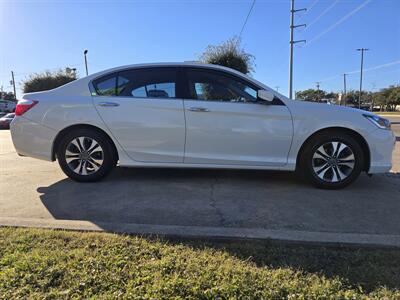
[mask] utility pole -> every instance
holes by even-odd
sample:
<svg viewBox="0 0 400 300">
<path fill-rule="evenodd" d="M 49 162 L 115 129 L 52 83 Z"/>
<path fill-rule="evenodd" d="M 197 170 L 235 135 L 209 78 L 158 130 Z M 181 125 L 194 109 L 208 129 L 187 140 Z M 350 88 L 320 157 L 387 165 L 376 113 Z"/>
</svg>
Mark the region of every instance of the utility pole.
<svg viewBox="0 0 400 300">
<path fill-rule="evenodd" d="M 15 72 L 11 71 L 12 80 L 14 95 L 14 100 L 16 100 L 16 89 L 15 82 L 14 73 Z"/>
<path fill-rule="evenodd" d="M 360 48 L 355 50 L 360 51 L 361 51 L 361 63 L 360 80 L 359 97 L 359 110 L 361 107 L 361 97 L 362 87 L 363 71 L 363 63 L 364 51 L 368 51 L 370 49 L 364 48 Z"/>
<path fill-rule="evenodd" d="M 293 100 L 293 93 L 292 95 L 293 89 L 293 45 L 296 43 L 302 42 L 306 42 L 306 40 L 300 40 L 294 41 L 293 38 L 293 29 L 298 27 L 305 26 L 306 26 L 306 24 L 294 25 L 294 14 L 300 11 L 304 11 L 308 10 L 306 8 L 300 9 L 295 9 L 294 6 L 294 1 L 296 0 L 291 0 L 291 12 L 290 33 L 290 48 L 289 69 L 289 98 Z"/>
<path fill-rule="evenodd" d="M 86 72 L 86 76 L 88 76 L 88 71 L 87 56 L 88 50 L 84 50 L 84 56 L 85 64 Z"/>
<path fill-rule="evenodd" d="M 279 86 L 275 86 L 277 93 L 279 90 Z"/>
<path fill-rule="evenodd" d="M 347 73 L 346 75 L 344 72 L 343 77 L 344 82 L 343 80 L 344 88 L 343 98 L 344 106 L 346 106 L 346 92 L 347 94 L 346 87 L 346 77 Z"/>
<path fill-rule="evenodd" d="M 317 92 L 318 101 L 319 103 L 321 99 L 320 98 L 320 92 L 319 94 L 320 88 L 320 83 L 322 82 L 316 82 Z"/>
</svg>

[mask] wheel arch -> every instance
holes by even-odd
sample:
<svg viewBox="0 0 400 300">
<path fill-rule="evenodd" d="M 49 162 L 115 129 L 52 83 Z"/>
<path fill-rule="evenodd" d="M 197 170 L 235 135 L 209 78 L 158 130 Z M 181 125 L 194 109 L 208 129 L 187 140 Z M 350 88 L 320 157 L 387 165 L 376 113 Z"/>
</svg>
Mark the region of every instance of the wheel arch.
<svg viewBox="0 0 400 300">
<path fill-rule="evenodd" d="M 72 130 L 82 129 L 84 128 L 94 130 L 100 133 L 106 137 L 112 145 L 117 162 L 119 158 L 119 154 L 118 151 L 114 142 L 107 132 L 106 132 L 102 129 L 93 125 L 85 124 L 74 124 L 63 129 L 58 133 L 54 140 L 52 148 L 52 155 L 51 157 L 54 162 L 56 159 L 56 154 L 58 146 L 61 140 L 66 134 Z"/>
<path fill-rule="evenodd" d="M 343 127 L 328 127 L 319 130 L 310 135 L 303 143 L 298 152 L 296 160 L 296 168 L 300 167 L 300 160 L 303 154 L 305 147 L 310 141 L 315 136 L 325 132 L 338 132 L 345 133 L 353 137 L 360 145 L 362 149 L 364 156 L 364 162 L 363 171 L 369 172 L 371 156 L 369 146 L 367 142 L 363 136 L 355 130 Z"/>
</svg>

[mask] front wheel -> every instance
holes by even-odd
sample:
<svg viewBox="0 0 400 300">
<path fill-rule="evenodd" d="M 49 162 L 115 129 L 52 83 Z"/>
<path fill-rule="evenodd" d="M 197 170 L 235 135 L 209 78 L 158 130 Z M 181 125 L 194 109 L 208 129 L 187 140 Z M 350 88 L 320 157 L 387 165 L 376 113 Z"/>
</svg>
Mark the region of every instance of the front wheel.
<svg viewBox="0 0 400 300">
<path fill-rule="evenodd" d="M 94 130 L 88 129 L 77 129 L 68 133 L 61 139 L 57 153 L 57 158 L 60 166 L 65 174 L 72 179 L 81 182 L 91 182 L 100 180 L 108 174 L 116 164 L 116 162 L 114 150 L 109 140 L 102 134 Z"/>
<path fill-rule="evenodd" d="M 320 188 L 329 189 L 339 189 L 348 185 L 358 178 L 363 168 L 364 161 L 364 157 L 362 149 L 358 142 L 351 136 L 345 133 L 335 132 L 325 132 L 312 138 L 305 147 L 301 160 L 301 168 L 304 169 L 306 177 L 315 185 Z"/>
</svg>

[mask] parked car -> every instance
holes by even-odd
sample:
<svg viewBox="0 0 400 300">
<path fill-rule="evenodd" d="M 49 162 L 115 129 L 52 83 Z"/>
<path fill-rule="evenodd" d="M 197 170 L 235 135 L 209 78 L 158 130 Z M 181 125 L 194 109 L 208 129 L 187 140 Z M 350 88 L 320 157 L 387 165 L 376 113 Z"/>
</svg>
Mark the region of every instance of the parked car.
<svg viewBox="0 0 400 300">
<path fill-rule="evenodd" d="M 0 118 L 6 115 L 8 113 L 6 112 L 0 111 Z"/>
<path fill-rule="evenodd" d="M 16 105 L 16 103 L 11 101 L 1 99 L 0 102 L 0 111 L 9 112 L 14 112 Z"/>
<path fill-rule="evenodd" d="M 10 124 L 13 119 L 14 119 L 15 115 L 15 113 L 8 113 L 0 118 L 0 129 L 8 129 L 10 128 Z"/>
<path fill-rule="evenodd" d="M 395 138 L 389 121 L 371 113 L 346 107 L 291 100 L 252 78 L 234 70 L 220 66 L 191 63 L 163 63 L 125 66 L 103 71 L 75 81 L 50 91 L 27 94 L 18 102 L 15 118 L 11 125 L 12 140 L 18 153 L 50 161 L 58 160 L 61 168 L 72 179 L 83 182 L 99 180 L 108 174 L 114 166 L 139 167 L 228 168 L 235 169 L 297 170 L 318 187 L 332 189 L 341 188 L 351 183 L 364 171 L 370 174 L 390 171 Z"/>
</svg>

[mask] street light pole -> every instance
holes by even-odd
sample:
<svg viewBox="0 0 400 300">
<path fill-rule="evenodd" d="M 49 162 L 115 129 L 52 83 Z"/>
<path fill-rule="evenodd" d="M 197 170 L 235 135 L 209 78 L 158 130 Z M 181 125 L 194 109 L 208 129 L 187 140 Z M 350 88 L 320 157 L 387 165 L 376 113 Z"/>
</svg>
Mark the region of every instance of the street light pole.
<svg viewBox="0 0 400 300">
<path fill-rule="evenodd" d="M 84 50 L 84 56 L 85 64 L 86 72 L 86 76 L 88 76 L 88 71 L 87 56 L 88 50 Z"/>
<path fill-rule="evenodd" d="M 320 90 L 320 83 L 322 82 L 316 82 L 317 92 L 318 101 L 319 103 L 321 99 L 320 98 L 320 92 L 319 94 Z"/>
<path fill-rule="evenodd" d="M 14 100 L 18 99 L 16 97 L 16 87 L 15 83 L 14 72 L 12 71 L 11 70 L 12 80 L 14 95 Z"/>
<path fill-rule="evenodd" d="M 292 99 L 293 93 L 292 95 L 293 89 L 293 44 L 301 42 L 305 42 L 305 40 L 301 40 L 295 41 L 293 39 L 293 29 L 298 27 L 305 26 L 306 26 L 306 24 L 296 25 L 294 25 L 294 14 L 297 12 L 306 10 L 306 8 L 296 10 L 294 7 L 294 0 L 291 0 L 291 12 L 290 33 L 290 47 L 289 68 L 289 98 Z"/>
<path fill-rule="evenodd" d="M 355 50 L 360 51 L 361 51 L 361 65 L 360 76 L 360 80 L 359 97 L 359 110 L 361 107 L 361 96 L 362 88 L 363 72 L 363 63 L 364 51 L 368 51 L 370 49 L 364 48 L 360 48 Z"/>
<path fill-rule="evenodd" d="M 343 74 L 343 78 L 344 82 L 343 80 L 344 85 L 344 89 L 343 98 L 344 106 L 346 106 L 346 92 L 347 94 L 346 87 L 346 75 L 348 74 Z"/>
</svg>

